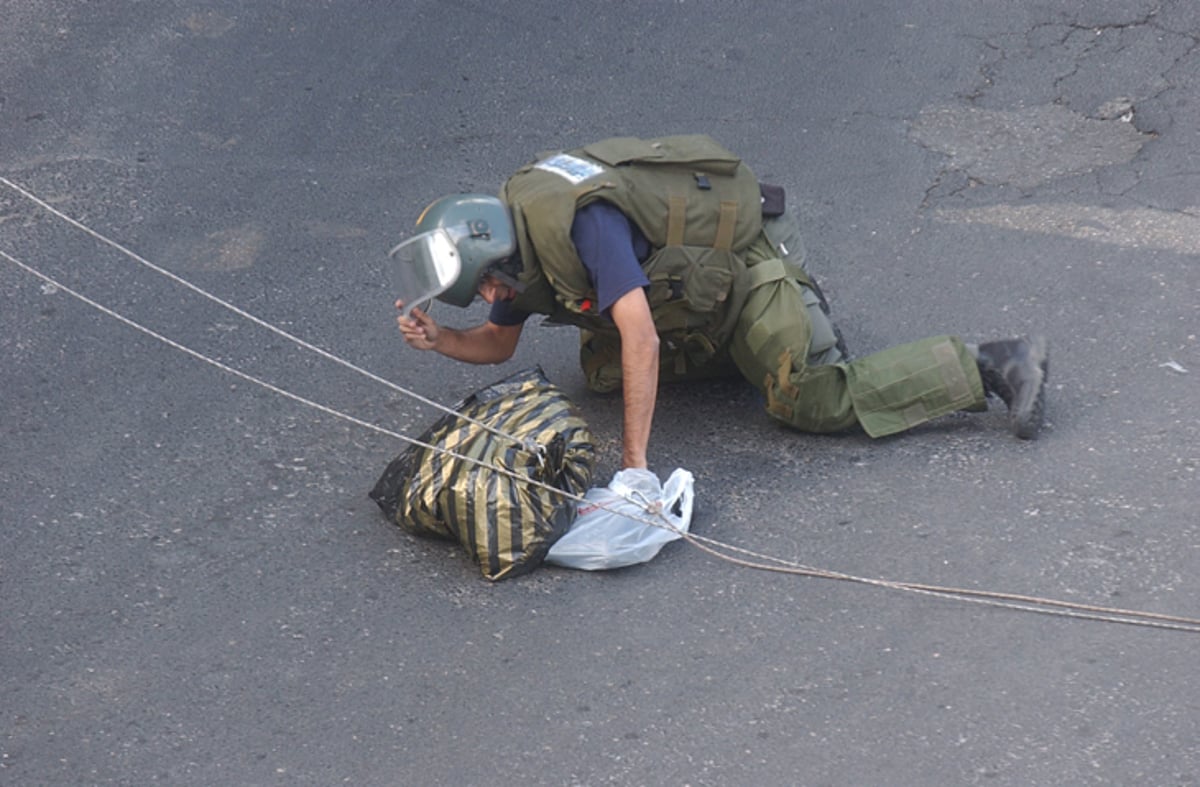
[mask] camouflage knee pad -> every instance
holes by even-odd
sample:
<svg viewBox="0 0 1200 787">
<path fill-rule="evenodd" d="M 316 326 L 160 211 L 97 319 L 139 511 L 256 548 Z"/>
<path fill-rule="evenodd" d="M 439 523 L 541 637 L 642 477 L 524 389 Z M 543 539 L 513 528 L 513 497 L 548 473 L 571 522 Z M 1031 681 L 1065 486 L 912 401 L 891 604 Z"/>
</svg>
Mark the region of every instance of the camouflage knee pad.
<svg viewBox="0 0 1200 787">
<path fill-rule="evenodd" d="M 939 336 L 893 347 L 845 364 L 848 389 L 860 422 L 871 437 L 879 437 L 903 431 L 953 411 L 986 409 L 983 387 L 975 360 L 964 344 L 955 337 Z"/>
</svg>

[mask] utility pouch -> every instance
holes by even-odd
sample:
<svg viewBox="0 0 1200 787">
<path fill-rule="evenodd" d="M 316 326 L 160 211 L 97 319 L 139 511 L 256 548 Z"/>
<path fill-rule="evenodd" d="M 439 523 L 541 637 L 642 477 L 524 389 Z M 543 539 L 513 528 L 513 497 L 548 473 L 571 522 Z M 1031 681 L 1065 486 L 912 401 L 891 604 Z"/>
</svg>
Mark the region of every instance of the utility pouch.
<svg viewBox="0 0 1200 787">
<path fill-rule="evenodd" d="M 658 250 L 642 267 L 650 282 L 647 295 L 655 324 L 661 334 L 686 329 L 701 329 L 715 324 L 724 311 L 724 305 L 729 296 L 734 277 L 730 252 L 711 248 L 688 246 L 669 246 Z"/>
<path fill-rule="evenodd" d="M 762 217 L 767 218 L 775 218 L 783 215 L 786 210 L 786 197 L 784 187 L 760 182 L 759 186 L 762 202 Z"/>
</svg>

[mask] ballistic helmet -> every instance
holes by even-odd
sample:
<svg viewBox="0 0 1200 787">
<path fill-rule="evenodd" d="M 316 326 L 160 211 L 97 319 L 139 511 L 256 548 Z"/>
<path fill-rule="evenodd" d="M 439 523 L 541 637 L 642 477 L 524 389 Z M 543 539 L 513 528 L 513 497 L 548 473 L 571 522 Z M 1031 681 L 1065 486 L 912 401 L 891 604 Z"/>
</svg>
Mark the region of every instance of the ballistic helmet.
<svg viewBox="0 0 1200 787">
<path fill-rule="evenodd" d="M 519 262 L 515 262 L 517 249 L 513 224 L 507 207 L 497 197 L 481 194 L 455 194 L 438 199 L 429 205 L 418 218 L 416 230 L 421 234 L 443 230 L 452 242 L 458 258 L 459 271 L 456 280 L 435 297 L 444 302 L 459 307 L 467 307 L 476 295 L 483 276 L 490 273 L 519 291 L 523 289 L 515 279 L 519 272 Z"/>
</svg>

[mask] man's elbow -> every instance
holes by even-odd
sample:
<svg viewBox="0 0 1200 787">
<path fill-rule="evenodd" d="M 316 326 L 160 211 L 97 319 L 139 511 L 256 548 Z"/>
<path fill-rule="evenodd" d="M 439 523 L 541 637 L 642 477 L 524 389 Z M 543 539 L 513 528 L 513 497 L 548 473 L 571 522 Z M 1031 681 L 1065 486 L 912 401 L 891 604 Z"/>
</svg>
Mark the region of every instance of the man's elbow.
<svg viewBox="0 0 1200 787">
<path fill-rule="evenodd" d="M 507 326 L 498 326 L 489 323 L 488 328 L 490 334 L 488 343 L 491 351 L 488 360 L 494 364 L 504 363 L 514 357 L 521 333 L 519 328 L 515 330 Z"/>
<path fill-rule="evenodd" d="M 660 339 L 656 325 L 650 320 L 646 320 L 639 325 L 638 332 L 639 340 L 645 344 L 648 348 L 659 348 Z"/>
<path fill-rule="evenodd" d="M 632 339 L 631 345 L 641 354 L 648 357 L 657 357 L 659 353 L 660 343 L 660 339 L 657 331 L 652 328 L 649 330 L 640 330 Z"/>
</svg>

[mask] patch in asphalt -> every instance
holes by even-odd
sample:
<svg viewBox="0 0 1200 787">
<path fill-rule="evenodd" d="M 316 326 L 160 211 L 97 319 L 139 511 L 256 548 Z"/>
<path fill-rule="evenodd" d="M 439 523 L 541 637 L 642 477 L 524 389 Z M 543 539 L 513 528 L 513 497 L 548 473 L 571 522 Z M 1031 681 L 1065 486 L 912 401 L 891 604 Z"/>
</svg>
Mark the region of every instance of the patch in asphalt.
<svg viewBox="0 0 1200 787">
<path fill-rule="evenodd" d="M 990 110 L 964 106 L 944 106 L 924 109 L 910 128 L 911 138 L 920 145 L 950 157 L 953 168 L 961 170 L 974 180 L 991 185 L 1012 184 L 1026 189 L 1060 177 L 1079 174 L 1130 161 L 1153 136 L 1142 132 L 1121 117 L 1093 120 L 1057 104 L 1014 110 Z"/>
</svg>

